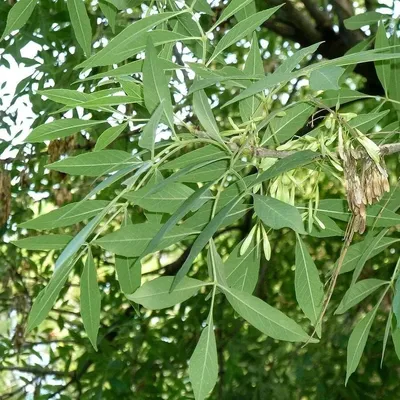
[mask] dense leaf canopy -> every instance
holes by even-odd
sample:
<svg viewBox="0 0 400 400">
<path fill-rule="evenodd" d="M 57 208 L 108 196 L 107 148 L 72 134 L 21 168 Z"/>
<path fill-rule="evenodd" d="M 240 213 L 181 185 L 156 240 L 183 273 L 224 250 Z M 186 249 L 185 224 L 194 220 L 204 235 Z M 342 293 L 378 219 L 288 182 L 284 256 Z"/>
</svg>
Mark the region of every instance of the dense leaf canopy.
<svg viewBox="0 0 400 400">
<path fill-rule="evenodd" d="M 0 399 L 160 399 L 332 399 L 397 398 L 400 391 L 400 261 L 399 257 L 400 191 L 398 183 L 400 95 L 400 34 L 397 2 L 333 0 L 231 0 L 227 1 L 123 0 L 11 0 L 0 4 L 0 70 L 17 71 L 16 88 L 0 76 L 0 272 Z"/>
</svg>

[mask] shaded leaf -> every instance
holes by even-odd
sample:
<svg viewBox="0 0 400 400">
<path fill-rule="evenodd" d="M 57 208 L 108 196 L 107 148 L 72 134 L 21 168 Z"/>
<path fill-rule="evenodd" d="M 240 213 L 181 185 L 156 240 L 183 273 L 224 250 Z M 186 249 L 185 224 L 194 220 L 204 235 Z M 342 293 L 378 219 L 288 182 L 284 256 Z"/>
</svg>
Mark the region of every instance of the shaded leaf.
<svg viewBox="0 0 400 400">
<path fill-rule="evenodd" d="M 139 139 L 139 146 L 147 149 L 151 151 L 152 157 L 154 156 L 154 151 L 156 135 L 157 128 L 160 122 L 162 115 L 164 111 L 164 100 L 161 100 L 160 104 L 157 107 L 153 113 L 150 119 L 145 126 Z"/>
<path fill-rule="evenodd" d="M 347 29 L 351 30 L 355 30 L 359 29 L 364 26 L 368 25 L 372 25 L 377 23 L 382 20 L 389 18 L 390 16 L 379 13 L 375 11 L 368 11 L 351 17 L 344 20 L 344 24 Z"/>
<path fill-rule="evenodd" d="M 334 314 L 342 314 L 377 290 L 381 286 L 389 284 L 389 282 L 378 279 L 365 279 L 360 281 L 349 287 Z"/>
<path fill-rule="evenodd" d="M 88 200 L 69 204 L 33 219 L 19 224 L 19 227 L 29 229 L 44 230 L 48 230 L 60 227 L 68 226 L 82 221 L 96 215 L 106 207 L 109 203 L 108 201 L 98 200 Z"/>
<path fill-rule="evenodd" d="M 141 165 L 142 163 L 136 156 L 120 150 L 102 150 L 94 152 L 82 154 L 74 157 L 69 157 L 46 166 L 47 168 L 72 175 L 99 176 L 124 168 L 128 166 Z"/>
<path fill-rule="evenodd" d="M 252 325 L 268 336 L 274 339 L 295 342 L 304 342 L 310 339 L 308 335 L 295 321 L 288 317 L 280 311 L 272 307 L 258 298 L 247 293 L 238 291 L 236 288 L 222 288 L 229 302 L 238 314 L 240 315 Z M 319 342 L 315 339 L 311 339 L 312 343 Z"/>
<path fill-rule="evenodd" d="M 317 268 L 306 247 L 298 234 L 295 253 L 295 263 L 296 267 L 295 272 L 295 290 L 297 302 L 304 313 L 314 326 L 315 326 L 322 311 L 324 295 L 323 285 L 320 279 Z M 316 327 L 320 336 L 320 326 Z"/>
<path fill-rule="evenodd" d="M 101 298 L 97 280 L 97 271 L 94 262 L 91 250 L 89 248 L 86 262 L 81 276 L 80 285 L 80 311 L 85 330 L 95 350 L 97 351 L 97 337 L 100 323 Z"/>
<path fill-rule="evenodd" d="M 296 207 L 293 206 L 276 199 L 268 196 L 254 195 L 254 210 L 258 217 L 268 226 L 274 229 L 280 229 L 285 227 L 289 227 L 298 233 L 305 233 L 302 219 L 300 214 Z"/>
<path fill-rule="evenodd" d="M 109 128 L 104 131 L 97 140 L 94 149 L 94 151 L 98 151 L 102 150 L 115 140 L 123 131 L 128 125 L 128 123 L 127 122 L 120 125 L 117 125 Z"/>
<path fill-rule="evenodd" d="M 34 236 L 13 241 L 12 240 L 12 244 L 20 248 L 23 248 L 29 250 L 56 250 L 64 248 L 73 237 L 69 235 L 55 234 L 52 235 Z"/>
<path fill-rule="evenodd" d="M 321 90 L 337 90 L 340 88 L 339 84 L 339 80 L 343 74 L 345 69 L 337 66 L 328 66 L 312 71 L 310 75 L 310 85 L 311 89 L 316 91 Z"/>
<path fill-rule="evenodd" d="M 67 5 L 70 16 L 71 22 L 77 41 L 87 57 L 91 56 L 91 45 L 92 37 L 91 26 L 89 18 L 86 9 L 85 2 L 82 0 L 67 0 Z"/>
<path fill-rule="evenodd" d="M 210 318 L 209 323 L 203 330 L 199 340 L 189 362 L 189 372 L 190 382 L 191 382 L 196 400 L 204 400 L 213 389 L 218 379 L 218 364 L 217 349 L 212 318 Z"/>
<path fill-rule="evenodd" d="M 151 281 L 145 283 L 137 290 L 132 294 L 127 295 L 128 299 L 144 306 L 149 309 L 155 310 L 168 308 L 185 301 L 197 293 L 204 284 L 204 282 L 191 278 L 185 277 L 177 286 L 173 292 L 170 292 L 171 285 L 173 281 L 174 277 L 170 276 L 162 276 Z"/>
<path fill-rule="evenodd" d="M 28 136 L 25 140 L 25 142 L 35 143 L 38 142 L 42 142 L 46 140 L 51 140 L 66 137 L 99 124 L 103 123 L 106 121 L 84 120 L 70 118 L 72 119 L 63 119 L 54 121 L 40 126 L 34 129 Z"/>
</svg>

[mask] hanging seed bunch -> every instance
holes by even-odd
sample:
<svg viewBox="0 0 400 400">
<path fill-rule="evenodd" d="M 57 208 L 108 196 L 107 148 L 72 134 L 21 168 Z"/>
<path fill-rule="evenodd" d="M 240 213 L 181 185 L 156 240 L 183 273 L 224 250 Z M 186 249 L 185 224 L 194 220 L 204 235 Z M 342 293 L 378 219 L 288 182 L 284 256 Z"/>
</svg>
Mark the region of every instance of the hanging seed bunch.
<svg viewBox="0 0 400 400">
<path fill-rule="evenodd" d="M 10 176 L 5 170 L 0 170 L 0 227 L 6 223 L 11 212 L 11 181 Z"/>
<path fill-rule="evenodd" d="M 373 141 L 366 137 L 363 133 L 356 129 L 352 133 L 356 136 L 356 140 L 350 137 L 349 132 L 339 125 L 338 134 L 338 152 L 342 161 L 348 205 L 354 216 L 352 230 L 361 234 L 365 231 L 366 223 L 366 207 L 381 200 L 384 193 L 390 191 L 387 172 L 383 157 L 381 156 L 379 147 Z M 361 145 L 356 148 L 355 144 Z"/>
</svg>

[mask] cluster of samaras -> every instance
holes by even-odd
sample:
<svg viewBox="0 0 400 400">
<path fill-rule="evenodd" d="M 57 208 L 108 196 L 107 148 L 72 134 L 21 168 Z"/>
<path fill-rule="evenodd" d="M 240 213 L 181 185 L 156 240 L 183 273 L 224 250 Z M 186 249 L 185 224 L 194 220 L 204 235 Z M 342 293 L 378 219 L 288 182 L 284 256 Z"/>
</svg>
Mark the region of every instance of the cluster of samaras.
<svg viewBox="0 0 400 400">
<path fill-rule="evenodd" d="M 361 234 L 365 231 L 366 223 L 366 207 L 379 201 L 385 192 L 389 192 L 390 188 L 388 180 L 388 176 L 383 158 L 380 158 L 379 163 L 375 163 L 365 151 L 360 151 L 350 148 L 340 152 L 340 156 L 343 161 L 343 165 L 348 205 L 354 216 L 352 228 L 354 232 L 358 232 Z"/>
</svg>

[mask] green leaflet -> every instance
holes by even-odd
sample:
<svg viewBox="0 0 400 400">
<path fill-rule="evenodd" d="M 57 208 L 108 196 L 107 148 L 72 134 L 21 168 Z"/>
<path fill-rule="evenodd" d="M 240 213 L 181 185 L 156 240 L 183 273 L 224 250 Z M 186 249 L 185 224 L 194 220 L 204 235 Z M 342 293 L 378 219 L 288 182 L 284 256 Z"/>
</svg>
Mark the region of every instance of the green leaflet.
<svg viewBox="0 0 400 400">
<path fill-rule="evenodd" d="M 97 272 L 90 248 L 89 248 L 86 262 L 81 276 L 80 285 L 80 311 L 85 329 L 89 339 L 93 347 L 97 352 L 97 337 L 100 324 L 101 298 L 97 280 Z"/>
<path fill-rule="evenodd" d="M 344 259 L 343 265 L 340 274 L 352 271 L 357 266 L 358 260 L 362 257 L 364 252 L 364 248 L 368 248 L 370 246 L 366 243 L 364 243 L 365 239 L 364 241 L 354 244 L 350 246 Z M 396 238 L 388 237 L 382 237 L 375 245 L 372 252 L 368 252 L 368 257 L 366 261 L 372 258 L 393 244 L 399 242 L 400 239 Z M 337 264 L 335 262 L 335 267 Z"/>
<path fill-rule="evenodd" d="M 280 229 L 285 227 L 289 227 L 298 233 L 305 233 L 302 218 L 297 208 L 274 198 L 268 196 L 254 195 L 254 208 L 256 215 L 262 220 L 264 224 L 274 229 Z"/>
<path fill-rule="evenodd" d="M 342 88 L 338 90 L 328 90 L 321 94 L 320 99 L 327 107 L 334 107 L 338 102 L 341 104 L 346 104 L 346 103 L 361 99 L 368 98 L 369 96 L 360 92 L 356 91 L 346 88 Z"/>
<path fill-rule="evenodd" d="M 359 303 L 364 299 L 374 292 L 380 287 L 384 285 L 388 285 L 390 282 L 378 279 L 365 279 L 360 281 L 349 287 L 342 300 L 335 312 L 335 314 L 342 314 L 348 310 L 355 305 Z"/>
<path fill-rule="evenodd" d="M 311 89 L 315 91 L 324 90 L 336 90 L 340 89 L 339 80 L 345 71 L 345 69 L 337 66 L 327 66 L 322 68 L 312 71 L 310 75 L 310 85 Z"/>
<path fill-rule="evenodd" d="M 377 311 L 377 307 L 374 307 L 362 320 L 358 322 L 351 334 L 349 340 L 347 348 L 347 362 L 346 379 L 345 383 L 346 385 L 352 373 L 356 370 L 359 363 L 368 338 L 369 333 Z"/>
<path fill-rule="evenodd" d="M 152 222 L 145 222 L 147 223 L 136 224 L 125 226 L 114 232 L 106 235 L 96 240 L 94 244 L 103 247 L 104 249 L 116 254 L 128 257 L 140 257 L 156 233 L 160 231 L 162 225 L 156 224 Z M 198 229 L 188 228 L 178 226 L 172 229 L 169 233 L 164 236 L 164 239 L 157 248 L 164 248 L 179 241 L 187 238 L 192 235 L 201 233 Z"/>
<path fill-rule="evenodd" d="M 137 60 L 121 66 L 108 71 L 93 75 L 86 78 L 78 81 L 79 82 L 89 81 L 91 80 L 100 79 L 106 77 L 122 77 L 131 75 L 135 73 L 141 73 L 143 69 L 144 60 Z M 164 70 L 173 70 L 182 68 L 182 67 L 174 63 L 163 58 L 159 57 L 158 62 L 159 60 L 159 68 L 162 68 Z"/>
<path fill-rule="evenodd" d="M 156 132 L 161 119 L 161 117 L 164 111 L 164 100 L 161 100 L 160 104 L 157 107 L 153 113 L 150 119 L 145 126 L 139 139 L 139 146 L 147 149 L 151 151 L 152 158 L 154 158 L 154 151 L 156 135 Z"/>
<path fill-rule="evenodd" d="M 68 226 L 92 217 L 96 215 L 104 209 L 109 203 L 108 201 L 98 200 L 88 200 L 69 204 L 33 219 L 20 224 L 19 227 L 28 229 L 43 230 L 50 230 L 56 228 Z"/>
<path fill-rule="evenodd" d="M 192 193 L 189 198 L 185 200 L 169 219 L 165 222 L 151 240 L 142 254 L 142 257 L 153 252 L 156 248 L 167 232 L 168 232 L 192 209 L 194 204 L 198 202 L 201 197 L 208 191 L 212 183 L 205 185 Z M 206 207 L 202 207 L 192 218 L 203 209 Z M 204 225 L 209 221 L 207 219 Z M 183 224 L 184 229 L 187 224 L 185 225 Z"/>
<path fill-rule="evenodd" d="M 241 21 L 256 13 L 256 9 L 255 0 L 253 0 L 246 6 L 238 11 L 235 15 L 235 17 L 237 21 Z"/>
<path fill-rule="evenodd" d="M 187 273 L 189 271 L 190 267 L 197 256 L 211 238 L 220 227 L 224 220 L 228 215 L 231 210 L 240 202 L 243 196 L 232 199 L 226 206 L 221 209 L 218 213 L 207 225 L 201 232 L 194 242 L 192 246 L 189 254 L 184 263 L 179 270 L 175 277 L 172 285 L 170 290 L 174 290 L 174 289 Z"/>
<path fill-rule="evenodd" d="M 22 28 L 26 23 L 29 19 L 35 8 L 38 0 L 20 0 L 13 5 L 7 16 L 7 21 L 5 29 L 0 39 L 1 41 L 13 31 Z"/>
<path fill-rule="evenodd" d="M 398 56 L 392 59 L 390 64 L 391 68 L 390 84 L 388 90 L 389 98 L 394 100 L 400 103 L 400 61 Z M 392 48 L 393 54 L 397 54 L 394 52 L 398 52 L 400 48 L 400 40 L 397 36 L 397 34 L 393 34 L 391 38 L 391 42 L 392 46 L 397 46 Z M 399 116 L 400 108 L 399 103 L 392 103 Z"/>
<path fill-rule="evenodd" d="M 259 273 L 261 253 L 260 245 L 254 237 L 249 247 L 241 257 L 240 253 L 240 249 L 243 243 L 243 240 L 234 248 L 225 263 L 225 273 L 228 286 L 244 292 L 252 294 L 257 284 Z"/>
<path fill-rule="evenodd" d="M 143 66 L 143 83 L 144 101 L 147 109 L 150 113 L 154 112 L 159 104 L 163 103 L 163 109 L 165 117 L 161 119 L 174 131 L 173 109 L 171 99 L 171 94 L 168 87 L 168 83 L 164 74 L 164 71 L 158 66 L 158 56 L 156 50 L 150 37 L 147 39 L 146 56 Z"/>
<path fill-rule="evenodd" d="M 91 109 L 96 108 L 100 108 L 108 106 L 114 106 L 124 104 L 141 103 L 143 100 L 139 93 L 136 93 L 135 96 L 109 96 L 101 98 L 95 99 L 79 104 L 82 107 Z M 109 112 L 115 112 L 110 109 Z"/>
<path fill-rule="evenodd" d="M 194 191 L 186 185 L 179 183 L 171 183 L 171 184 L 152 194 L 148 195 L 153 186 L 152 185 L 148 185 L 136 191 L 132 191 L 125 194 L 123 197 L 127 199 L 134 204 L 139 206 L 149 211 L 168 213 L 174 213 L 180 206 Z"/>
<path fill-rule="evenodd" d="M 68 235 L 55 234 L 51 235 L 34 236 L 22 239 L 12 241 L 12 244 L 20 248 L 31 250 L 58 250 L 63 248 L 72 240 L 72 236 Z"/>
<path fill-rule="evenodd" d="M 359 129 L 361 132 L 365 133 L 372 128 L 385 116 L 389 113 L 389 110 L 388 110 L 377 113 L 361 114 L 349 121 L 349 124 L 351 127 Z"/>
<path fill-rule="evenodd" d="M 138 83 L 135 82 L 132 78 L 128 77 L 119 77 L 117 80 L 120 84 L 123 89 L 128 96 L 136 98 L 138 103 L 143 103 L 143 86 Z"/>
<path fill-rule="evenodd" d="M 264 74 L 264 69 L 263 62 L 260 51 L 258 41 L 257 34 L 253 33 L 252 41 L 249 53 L 247 58 L 245 64 L 243 71 L 246 74 L 251 75 Z M 255 113 L 260 105 L 260 101 L 256 96 L 252 96 L 238 103 L 241 117 L 243 122 L 250 120 L 253 116 L 256 117 Z"/>
<path fill-rule="evenodd" d="M 98 66 L 110 65 L 121 62 L 127 58 L 136 54 L 138 43 L 145 46 L 145 34 L 151 29 L 165 21 L 179 14 L 181 12 L 168 12 L 166 13 L 151 15 L 145 18 L 139 20 L 129 25 L 109 42 L 107 46 L 79 65 L 75 68 L 82 68 L 86 69 Z"/>
<path fill-rule="evenodd" d="M 379 204 L 375 204 L 367 208 L 367 217 L 366 221 L 368 226 L 372 226 L 375 222 L 375 227 L 390 227 L 396 225 L 400 223 L 400 216 L 392 211 L 386 208 L 382 210 L 383 206 Z M 351 215 L 351 214 L 348 210 L 347 202 L 345 200 L 337 199 L 325 199 L 320 201 L 318 209 L 318 213 L 322 213 L 327 215 L 335 219 L 343 221 L 348 221 Z"/>
<path fill-rule="evenodd" d="M 54 121 L 40 126 L 34 129 L 28 136 L 24 141 L 28 143 L 33 143 L 42 142 L 46 140 L 51 140 L 68 136 L 102 123 L 107 121 L 84 120 L 76 119 L 72 118 L 70 119 L 63 119 Z"/>
<path fill-rule="evenodd" d="M 332 60 L 328 60 L 313 64 L 291 73 L 287 73 L 275 71 L 274 73 L 270 74 L 254 83 L 244 90 L 238 95 L 223 105 L 224 108 L 236 102 L 275 86 L 282 83 L 283 84 L 289 82 L 291 79 L 310 74 L 312 71 L 320 68 L 334 65 L 339 66 L 345 66 L 365 62 L 385 60 L 395 59 L 400 57 L 400 53 L 380 53 L 376 50 L 367 50 L 369 51 L 364 51 L 346 55 Z"/>
<path fill-rule="evenodd" d="M 209 250 L 207 256 L 207 261 L 210 272 L 210 275 L 215 282 L 220 285 L 227 287 L 228 285 L 225 274 L 225 270 L 223 262 L 216 248 L 214 241 L 210 238 L 209 246 Z"/>
<path fill-rule="evenodd" d="M 47 168 L 72 175 L 82 175 L 95 177 L 119 170 L 128 166 L 141 165 L 142 163 L 137 157 L 120 150 L 101 150 L 90 153 L 86 153 L 73 157 L 69 157 L 46 166 Z"/>
<path fill-rule="evenodd" d="M 369 231 L 364 241 L 364 245 L 361 257 L 358 260 L 355 266 L 352 279 L 351 286 L 355 284 L 361 273 L 367 259 L 370 258 L 370 254 L 372 253 L 374 248 L 388 232 L 388 229 L 383 229 L 379 234 L 375 236 L 375 232 L 372 230 Z"/>
<path fill-rule="evenodd" d="M 217 349 L 213 325 L 213 320 L 211 316 L 208 321 L 208 325 L 203 330 L 199 340 L 189 362 L 189 375 L 196 400 L 204 400 L 213 389 L 218 379 L 218 362 Z M 177 289 L 173 292 L 174 294 Z"/>
<path fill-rule="evenodd" d="M 392 309 L 397 321 L 397 328 L 400 328 L 400 282 L 399 275 L 397 272 L 397 277 L 395 285 L 395 291 L 392 304 Z M 395 270 L 398 271 L 400 264 L 400 258 L 399 256 L 396 266 Z"/>
<path fill-rule="evenodd" d="M 315 107 L 307 103 L 298 103 L 285 109 L 285 116 L 280 116 L 278 115 L 273 118 L 269 124 L 262 142 L 262 145 L 274 143 L 275 142 L 282 143 L 290 139 L 295 135 L 297 131 L 303 127 L 315 110 Z"/>
<path fill-rule="evenodd" d="M 62 252 L 55 263 L 54 272 L 48 284 L 40 293 L 33 303 L 28 319 L 27 328 L 27 332 L 29 332 L 40 324 L 46 317 L 53 306 L 73 267 L 78 258 L 73 259 L 73 258 L 79 249 L 86 240 L 88 236 L 92 233 L 106 213 L 108 209 L 105 209 L 95 217 L 71 240 Z"/>
<path fill-rule="evenodd" d="M 140 288 L 142 271 L 141 270 L 141 264 L 139 259 L 135 257 L 127 257 L 119 255 L 115 255 L 115 267 L 117 278 L 119 282 L 120 286 L 122 292 L 126 294 L 130 294 L 134 292 L 139 286 Z M 124 226 L 131 226 L 132 224 L 131 220 L 125 214 Z"/>
<path fill-rule="evenodd" d="M 216 160 L 226 156 L 226 153 L 219 148 L 210 144 L 205 146 L 186 153 L 176 158 L 161 165 L 161 170 L 168 169 L 180 169 L 192 165 L 204 162 L 211 160 Z"/>
<path fill-rule="evenodd" d="M 302 48 L 286 59 L 276 70 L 277 73 L 289 73 L 303 60 L 308 56 L 316 52 L 318 48 L 323 42 L 319 42 L 304 48 Z"/>
<path fill-rule="evenodd" d="M 140 286 L 142 273 L 141 269 L 141 265 L 139 261 L 136 257 L 128 257 L 117 255 L 115 257 L 115 267 L 117 276 L 120 286 L 122 292 L 128 294 L 132 293 Z"/>
<path fill-rule="evenodd" d="M 120 125 L 113 126 L 105 130 L 99 137 L 96 142 L 94 149 L 94 151 L 98 151 L 102 150 L 115 140 L 124 130 L 128 125 L 128 123 L 127 122 Z"/>
<path fill-rule="evenodd" d="M 305 342 L 309 340 L 313 343 L 319 342 L 315 339 L 311 339 L 307 334 L 295 321 L 288 317 L 280 311 L 272 307 L 260 299 L 249 294 L 232 288 L 221 287 L 229 302 L 237 313 L 242 316 L 245 320 L 265 334 L 274 339 L 295 342 Z"/>
<path fill-rule="evenodd" d="M 228 33 L 223 36 L 216 46 L 213 53 L 208 62 L 208 64 L 217 57 L 224 50 L 231 45 L 250 34 L 258 27 L 276 12 L 281 6 L 281 5 L 257 13 L 236 24 Z"/>
<path fill-rule="evenodd" d="M 344 19 L 344 24 L 347 29 L 351 30 L 355 30 L 359 29 L 364 26 L 369 25 L 377 24 L 380 20 L 384 20 L 389 18 L 390 16 L 379 13 L 375 11 L 368 11 L 361 14 L 353 16 L 345 20 Z"/>
<path fill-rule="evenodd" d="M 221 137 L 219 131 L 217 124 L 208 101 L 208 98 L 203 90 L 197 90 L 193 95 L 193 109 L 194 113 L 197 117 L 204 128 L 208 136 L 213 139 L 219 142 L 223 142 Z"/>
<path fill-rule="evenodd" d="M 318 270 L 305 245 L 299 235 L 297 235 L 297 240 L 295 254 L 295 263 L 296 267 L 295 272 L 295 290 L 297 302 L 304 313 L 314 326 L 317 322 L 322 311 L 324 295 L 323 285 L 320 279 Z M 316 328 L 320 337 L 321 334 L 321 327 L 319 323 Z"/>
<path fill-rule="evenodd" d="M 127 298 L 149 309 L 156 310 L 168 308 L 185 301 L 197 293 L 204 284 L 204 282 L 194 279 L 186 277 L 183 279 L 173 292 L 170 292 L 170 288 L 173 281 L 174 277 L 170 276 L 162 276 L 151 281 L 145 283 L 132 294 L 128 294 Z"/>
<path fill-rule="evenodd" d="M 92 37 L 91 26 L 84 1 L 80 0 L 67 0 L 67 5 L 70 16 L 72 26 L 77 40 L 80 46 L 83 50 L 87 58 L 91 56 L 91 45 Z"/>
<path fill-rule="evenodd" d="M 218 19 L 215 23 L 209 30 L 209 32 L 211 32 L 219 25 L 235 14 L 239 12 L 242 8 L 246 7 L 249 3 L 253 1 L 254 0 L 231 0 L 227 6 L 223 10 Z"/>
<path fill-rule="evenodd" d="M 113 33 L 115 35 L 116 18 L 118 11 L 118 9 L 113 5 L 105 0 L 99 0 L 99 6 L 104 15 L 107 19 L 108 23 L 110 26 Z"/>
<path fill-rule="evenodd" d="M 391 77 L 391 63 L 389 59 L 385 61 L 375 61 L 375 68 L 379 79 L 386 93 L 388 93 Z M 386 35 L 386 31 L 383 23 L 381 22 L 379 25 L 376 35 L 375 42 L 375 49 L 385 48 L 389 47 L 389 41 Z"/>
</svg>

